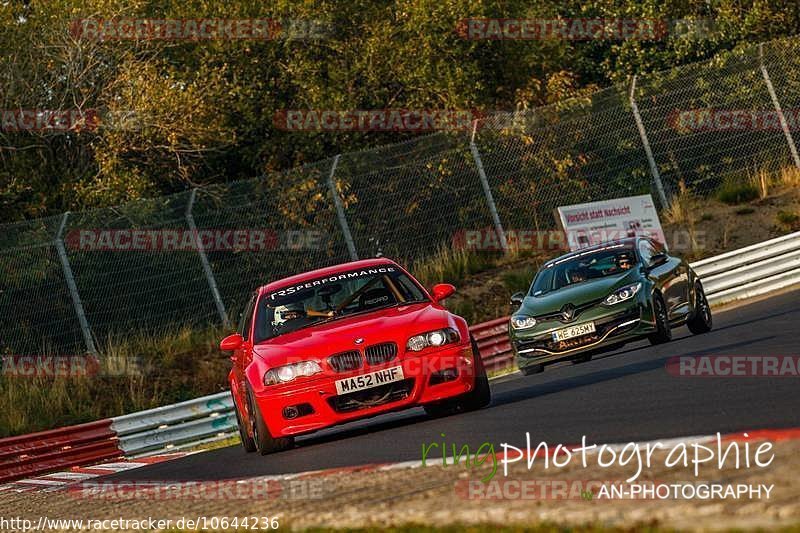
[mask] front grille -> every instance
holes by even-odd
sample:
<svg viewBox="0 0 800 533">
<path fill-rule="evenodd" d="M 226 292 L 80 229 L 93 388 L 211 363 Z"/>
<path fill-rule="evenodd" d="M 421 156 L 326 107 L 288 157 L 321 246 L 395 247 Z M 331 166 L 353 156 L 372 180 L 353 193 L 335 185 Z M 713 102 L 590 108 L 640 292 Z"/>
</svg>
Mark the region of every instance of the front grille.
<svg viewBox="0 0 800 533">
<path fill-rule="evenodd" d="M 414 385 L 414 378 L 409 378 L 404 380 L 375 387 L 366 390 L 330 397 L 328 401 L 331 407 L 336 411 L 342 413 L 373 407 L 397 401 L 404 399 L 410 395 Z"/>
<path fill-rule="evenodd" d="M 605 320 L 595 322 L 596 328 L 596 332 L 591 334 L 562 341 L 554 341 L 550 335 L 544 336 L 534 340 L 522 341 L 517 341 L 516 346 L 518 350 L 524 350 L 534 348 L 540 348 L 554 352 L 561 352 L 595 342 L 616 326 L 632 319 L 639 317 L 638 310 L 628 312 L 618 313 L 611 317 Z M 636 326 L 634 324 L 616 331 L 609 336 L 609 339 L 621 334 Z"/>
<path fill-rule="evenodd" d="M 574 306 L 574 313 L 572 318 L 567 320 L 562 315 L 560 310 L 556 312 L 537 316 L 535 318 L 540 322 L 551 320 L 557 320 L 563 323 L 567 323 L 576 321 L 581 313 L 599 304 L 604 299 L 600 299 L 579 305 Z"/>
<path fill-rule="evenodd" d="M 392 342 L 366 347 L 365 354 L 367 361 L 370 365 L 374 365 L 388 362 L 395 358 L 397 354 L 397 345 Z"/>
<path fill-rule="evenodd" d="M 355 350 L 332 355 L 327 359 L 332 368 L 337 372 L 344 372 L 357 369 L 362 367 L 363 361 L 360 352 Z"/>
</svg>

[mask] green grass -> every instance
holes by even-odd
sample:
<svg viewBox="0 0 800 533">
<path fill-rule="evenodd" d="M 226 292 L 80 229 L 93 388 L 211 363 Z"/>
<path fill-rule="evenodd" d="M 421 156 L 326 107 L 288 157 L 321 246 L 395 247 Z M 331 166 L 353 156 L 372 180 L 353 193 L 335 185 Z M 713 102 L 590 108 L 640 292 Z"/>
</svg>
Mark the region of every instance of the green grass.
<svg viewBox="0 0 800 533">
<path fill-rule="evenodd" d="M 508 271 L 501 276 L 501 280 L 503 284 L 511 294 L 518 292 L 527 292 L 537 271 L 537 269 L 532 266 L 528 266 L 524 268 Z"/>
<path fill-rule="evenodd" d="M 0 377 L 0 430 L 0 437 L 22 434 L 86 422 L 160 406 L 224 390 L 230 362 L 218 349 L 218 341 L 225 333 L 216 327 L 197 331 L 185 326 L 161 335 L 136 334 L 117 339 L 113 337 L 102 347 L 101 368 L 97 375 L 77 378 L 27 377 L 1 374 Z"/>
<path fill-rule="evenodd" d="M 722 202 L 731 205 L 742 204 L 759 198 L 760 195 L 758 187 L 751 183 L 742 183 L 730 180 L 724 183 L 717 192 L 717 199 Z"/>
<path fill-rule="evenodd" d="M 751 207 L 742 207 L 737 209 L 733 212 L 737 215 L 746 215 L 751 214 L 755 212 L 755 209 Z"/>
<path fill-rule="evenodd" d="M 800 223 L 800 215 L 791 212 L 785 211 L 779 211 L 776 216 L 777 221 L 781 224 L 791 228 L 793 228 Z"/>
<path fill-rule="evenodd" d="M 432 256 L 416 262 L 411 270 L 415 277 L 428 287 L 436 283 L 450 283 L 456 285 L 460 284 L 470 276 L 490 269 L 496 266 L 498 261 L 497 254 L 490 254 L 471 251 L 464 248 L 455 249 L 445 245 L 439 247 Z"/>
</svg>

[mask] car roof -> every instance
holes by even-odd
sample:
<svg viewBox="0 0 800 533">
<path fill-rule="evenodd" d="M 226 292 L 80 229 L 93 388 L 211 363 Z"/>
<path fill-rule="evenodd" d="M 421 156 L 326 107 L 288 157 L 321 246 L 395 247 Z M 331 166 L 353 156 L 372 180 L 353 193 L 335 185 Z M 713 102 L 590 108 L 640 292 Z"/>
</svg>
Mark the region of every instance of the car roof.
<svg viewBox="0 0 800 533">
<path fill-rule="evenodd" d="M 584 254 L 614 247 L 628 246 L 635 247 L 637 241 L 644 237 L 629 237 L 623 239 L 613 240 L 590 246 L 573 251 L 550 260 L 545 263 L 542 268 L 548 268 L 556 264 Z"/>
<path fill-rule="evenodd" d="M 380 258 L 374 258 L 343 263 L 306 272 L 280 279 L 259 287 L 258 292 L 259 295 L 272 292 L 287 285 L 298 284 L 315 279 L 343 272 L 365 268 L 389 265 L 400 266 L 389 258 L 378 257 Z"/>
</svg>

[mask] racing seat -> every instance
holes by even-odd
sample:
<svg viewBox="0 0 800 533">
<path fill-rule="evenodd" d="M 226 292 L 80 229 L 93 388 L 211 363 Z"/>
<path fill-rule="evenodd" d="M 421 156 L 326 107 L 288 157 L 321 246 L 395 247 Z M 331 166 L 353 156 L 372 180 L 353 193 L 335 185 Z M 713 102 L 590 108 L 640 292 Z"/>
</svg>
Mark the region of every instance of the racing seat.
<svg viewBox="0 0 800 533">
<path fill-rule="evenodd" d="M 359 307 L 361 310 L 396 303 L 396 300 L 390 291 L 384 287 L 378 287 L 365 291 L 359 298 Z"/>
</svg>

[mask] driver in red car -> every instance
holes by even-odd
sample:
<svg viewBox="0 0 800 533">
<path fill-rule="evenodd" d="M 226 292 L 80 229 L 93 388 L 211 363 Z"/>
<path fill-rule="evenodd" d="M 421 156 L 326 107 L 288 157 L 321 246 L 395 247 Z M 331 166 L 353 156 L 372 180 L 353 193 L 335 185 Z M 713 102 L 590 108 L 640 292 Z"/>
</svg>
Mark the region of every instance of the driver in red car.
<svg viewBox="0 0 800 533">
<path fill-rule="evenodd" d="M 308 315 L 302 302 L 298 302 L 279 306 L 275 308 L 272 323 L 273 328 L 280 329 L 285 329 L 290 326 L 299 326 Z"/>
</svg>

